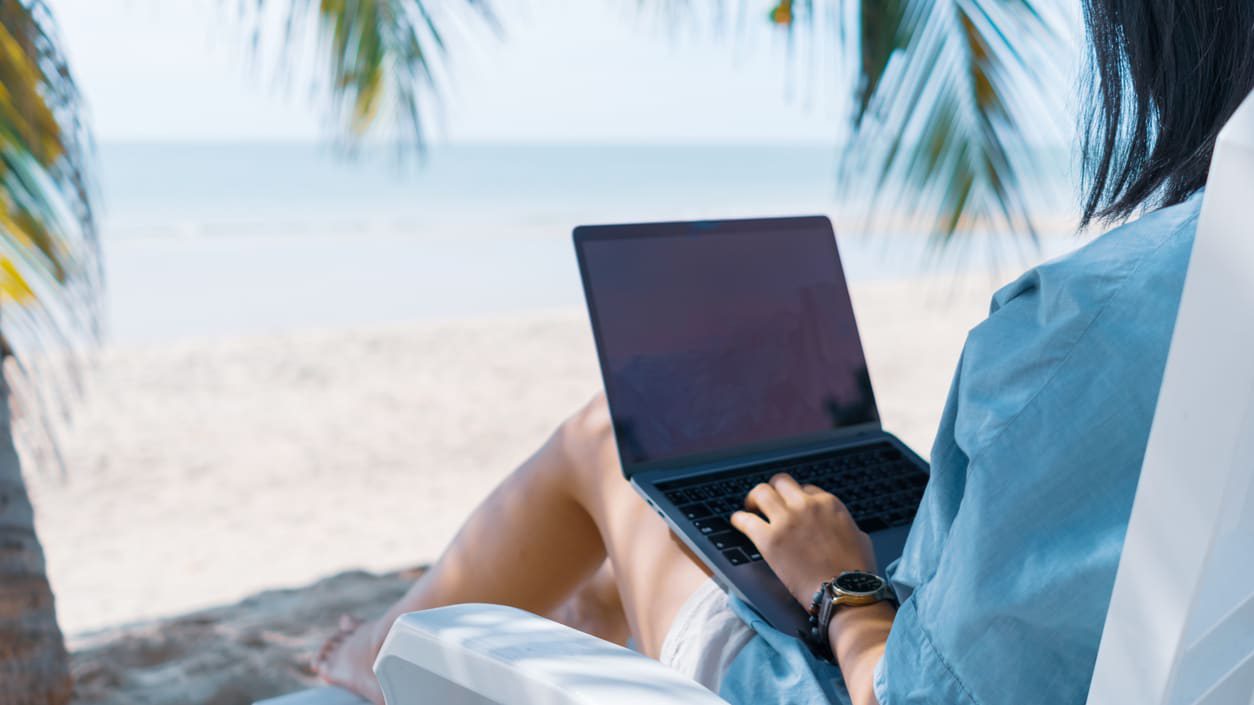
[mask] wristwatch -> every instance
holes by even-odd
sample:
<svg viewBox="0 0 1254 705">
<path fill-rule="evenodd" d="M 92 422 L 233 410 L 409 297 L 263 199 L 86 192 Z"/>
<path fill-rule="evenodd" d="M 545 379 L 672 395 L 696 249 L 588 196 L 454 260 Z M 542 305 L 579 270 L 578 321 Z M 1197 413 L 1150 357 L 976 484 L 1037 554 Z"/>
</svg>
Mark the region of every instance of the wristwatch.
<svg viewBox="0 0 1254 705">
<path fill-rule="evenodd" d="M 887 600 L 895 601 L 896 597 L 890 585 L 880 576 L 865 571 L 845 571 L 830 581 L 823 583 L 815 594 L 809 609 L 810 632 L 807 641 L 816 656 L 834 663 L 834 656 L 830 645 L 829 630 L 831 620 L 836 610 L 842 607 L 868 605 Z"/>
</svg>

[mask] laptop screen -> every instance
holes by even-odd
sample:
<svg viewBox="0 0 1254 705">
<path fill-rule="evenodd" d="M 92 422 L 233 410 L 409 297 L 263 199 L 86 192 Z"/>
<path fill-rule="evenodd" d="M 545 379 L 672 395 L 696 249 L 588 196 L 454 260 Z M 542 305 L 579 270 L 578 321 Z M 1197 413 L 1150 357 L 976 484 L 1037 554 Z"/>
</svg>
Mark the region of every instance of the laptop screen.
<svg viewBox="0 0 1254 705">
<path fill-rule="evenodd" d="M 576 230 L 577 248 L 620 455 L 625 466 L 773 445 L 879 420 L 832 228 L 826 217 L 759 220 L 585 227 Z"/>
</svg>

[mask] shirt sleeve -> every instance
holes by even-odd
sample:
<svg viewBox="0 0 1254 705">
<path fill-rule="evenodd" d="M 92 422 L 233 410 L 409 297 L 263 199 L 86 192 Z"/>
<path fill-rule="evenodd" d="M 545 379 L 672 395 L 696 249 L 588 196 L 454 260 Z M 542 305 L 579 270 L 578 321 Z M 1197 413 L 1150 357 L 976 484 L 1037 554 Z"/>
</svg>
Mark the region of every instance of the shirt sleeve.
<svg viewBox="0 0 1254 705">
<path fill-rule="evenodd" d="M 898 611 L 884 656 L 875 669 L 873 686 L 879 705 L 911 705 L 916 703 L 966 705 L 977 702 L 935 648 L 919 616 L 915 599 L 906 599 Z M 1013 702 L 1030 702 L 1029 699 Z"/>
</svg>

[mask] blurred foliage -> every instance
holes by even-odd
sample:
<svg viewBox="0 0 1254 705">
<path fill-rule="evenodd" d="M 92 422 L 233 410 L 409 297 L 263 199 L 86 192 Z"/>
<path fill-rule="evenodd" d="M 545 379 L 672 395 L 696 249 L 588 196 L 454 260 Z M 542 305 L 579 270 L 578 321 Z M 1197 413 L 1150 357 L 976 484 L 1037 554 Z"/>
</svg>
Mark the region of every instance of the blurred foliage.
<svg viewBox="0 0 1254 705">
<path fill-rule="evenodd" d="M 842 189 L 858 193 L 872 215 L 883 210 L 910 217 L 930 228 L 938 244 L 947 244 L 957 236 L 984 227 L 1037 239 L 1032 198 L 1040 191 L 1039 148 L 1059 124 L 1057 88 L 1066 84 L 1062 77 L 1075 51 L 1062 41 L 1059 28 L 1033 0 L 865 0 L 847 10 L 843 2 L 830 2 L 842 18 L 833 33 L 844 45 L 856 47 L 853 88 L 852 130 L 842 165 Z M 780 0 L 770 9 L 770 20 L 791 29 L 798 24 L 819 33 L 830 30 L 817 21 L 817 0 Z M 847 14 L 853 17 L 852 27 L 842 19 Z"/>
<path fill-rule="evenodd" d="M 55 25 L 46 5 L 39 0 L 0 0 L 0 337 L 6 357 L 12 359 L 10 379 L 23 411 L 34 415 L 28 427 L 50 434 L 49 412 L 62 411 L 78 384 L 78 366 L 69 358 L 53 354 L 80 349 L 98 338 L 101 282 L 98 244 L 89 183 L 88 138 L 80 97 L 55 34 Z M 47 376 L 35 374 L 42 367 L 53 371 Z"/>
<path fill-rule="evenodd" d="M 420 148 L 423 143 L 423 96 L 435 93 L 435 70 L 446 49 L 444 28 L 459 11 L 468 12 L 496 28 L 496 19 L 487 0 L 283 0 L 285 17 L 284 47 L 290 56 L 302 50 L 303 29 L 312 24 L 317 44 L 317 60 L 322 62 L 331 101 L 331 114 L 339 123 L 342 135 L 351 143 L 386 121 L 397 130 L 398 139 L 409 139 Z M 280 0 L 257 0 L 261 9 Z M 390 113 L 388 120 L 379 119 Z"/>
<path fill-rule="evenodd" d="M 1076 60 L 1076 48 L 1067 38 L 1077 8 L 1028 0 L 636 0 L 639 7 L 655 9 L 672 22 L 700 17 L 752 19 L 771 24 L 792 41 L 805 39 L 819 62 L 801 68 L 836 76 L 850 97 L 849 132 L 839 165 L 841 201 L 864 208 L 870 225 L 929 231 L 935 244 L 947 247 L 980 230 L 994 235 L 989 253 L 995 256 L 1001 242 L 1012 246 L 1038 237 L 1033 215 L 1059 164 L 1042 164 L 1042 147 L 1057 142 L 1069 123 L 1062 89 L 1070 86 L 1064 76 Z"/>
</svg>

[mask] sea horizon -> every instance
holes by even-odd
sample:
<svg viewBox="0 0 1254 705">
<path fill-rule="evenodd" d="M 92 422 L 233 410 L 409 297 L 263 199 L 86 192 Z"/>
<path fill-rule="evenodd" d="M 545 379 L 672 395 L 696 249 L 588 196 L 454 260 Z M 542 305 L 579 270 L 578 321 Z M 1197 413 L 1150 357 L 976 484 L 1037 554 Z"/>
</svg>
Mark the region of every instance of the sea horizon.
<svg viewBox="0 0 1254 705">
<path fill-rule="evenodd" d="M 995 256 L 1008 270 L 1073 247 L 1076 238 L 1047 238 L 1037 247 L 1020 234 L 989 233 L 941 253 L 916 226 L 883 226 L 869 233 L 863 204 L 841 197 L 836 144 L 522 143 L 431 144 L 425 153 L 398 156 L 397 145 L 369 144 L 352 160 L 332 144 L 300 141 L 104 142 L 98 144 L 101 237 L 108 285 L 107 340 L 127 343 L 489 315 L 578 307 L 583 305 L 569 237 L 575 225 L 593 223 L 818 214 L 834 220 L 848 277 L 853 282 L 988 270 Z M 1063 149 L 1050 146 L 1040 154 L 1061 176 L 1037 202 L 1045 232 L 1065 232 L 1069 218 Z"/>
</svg>

